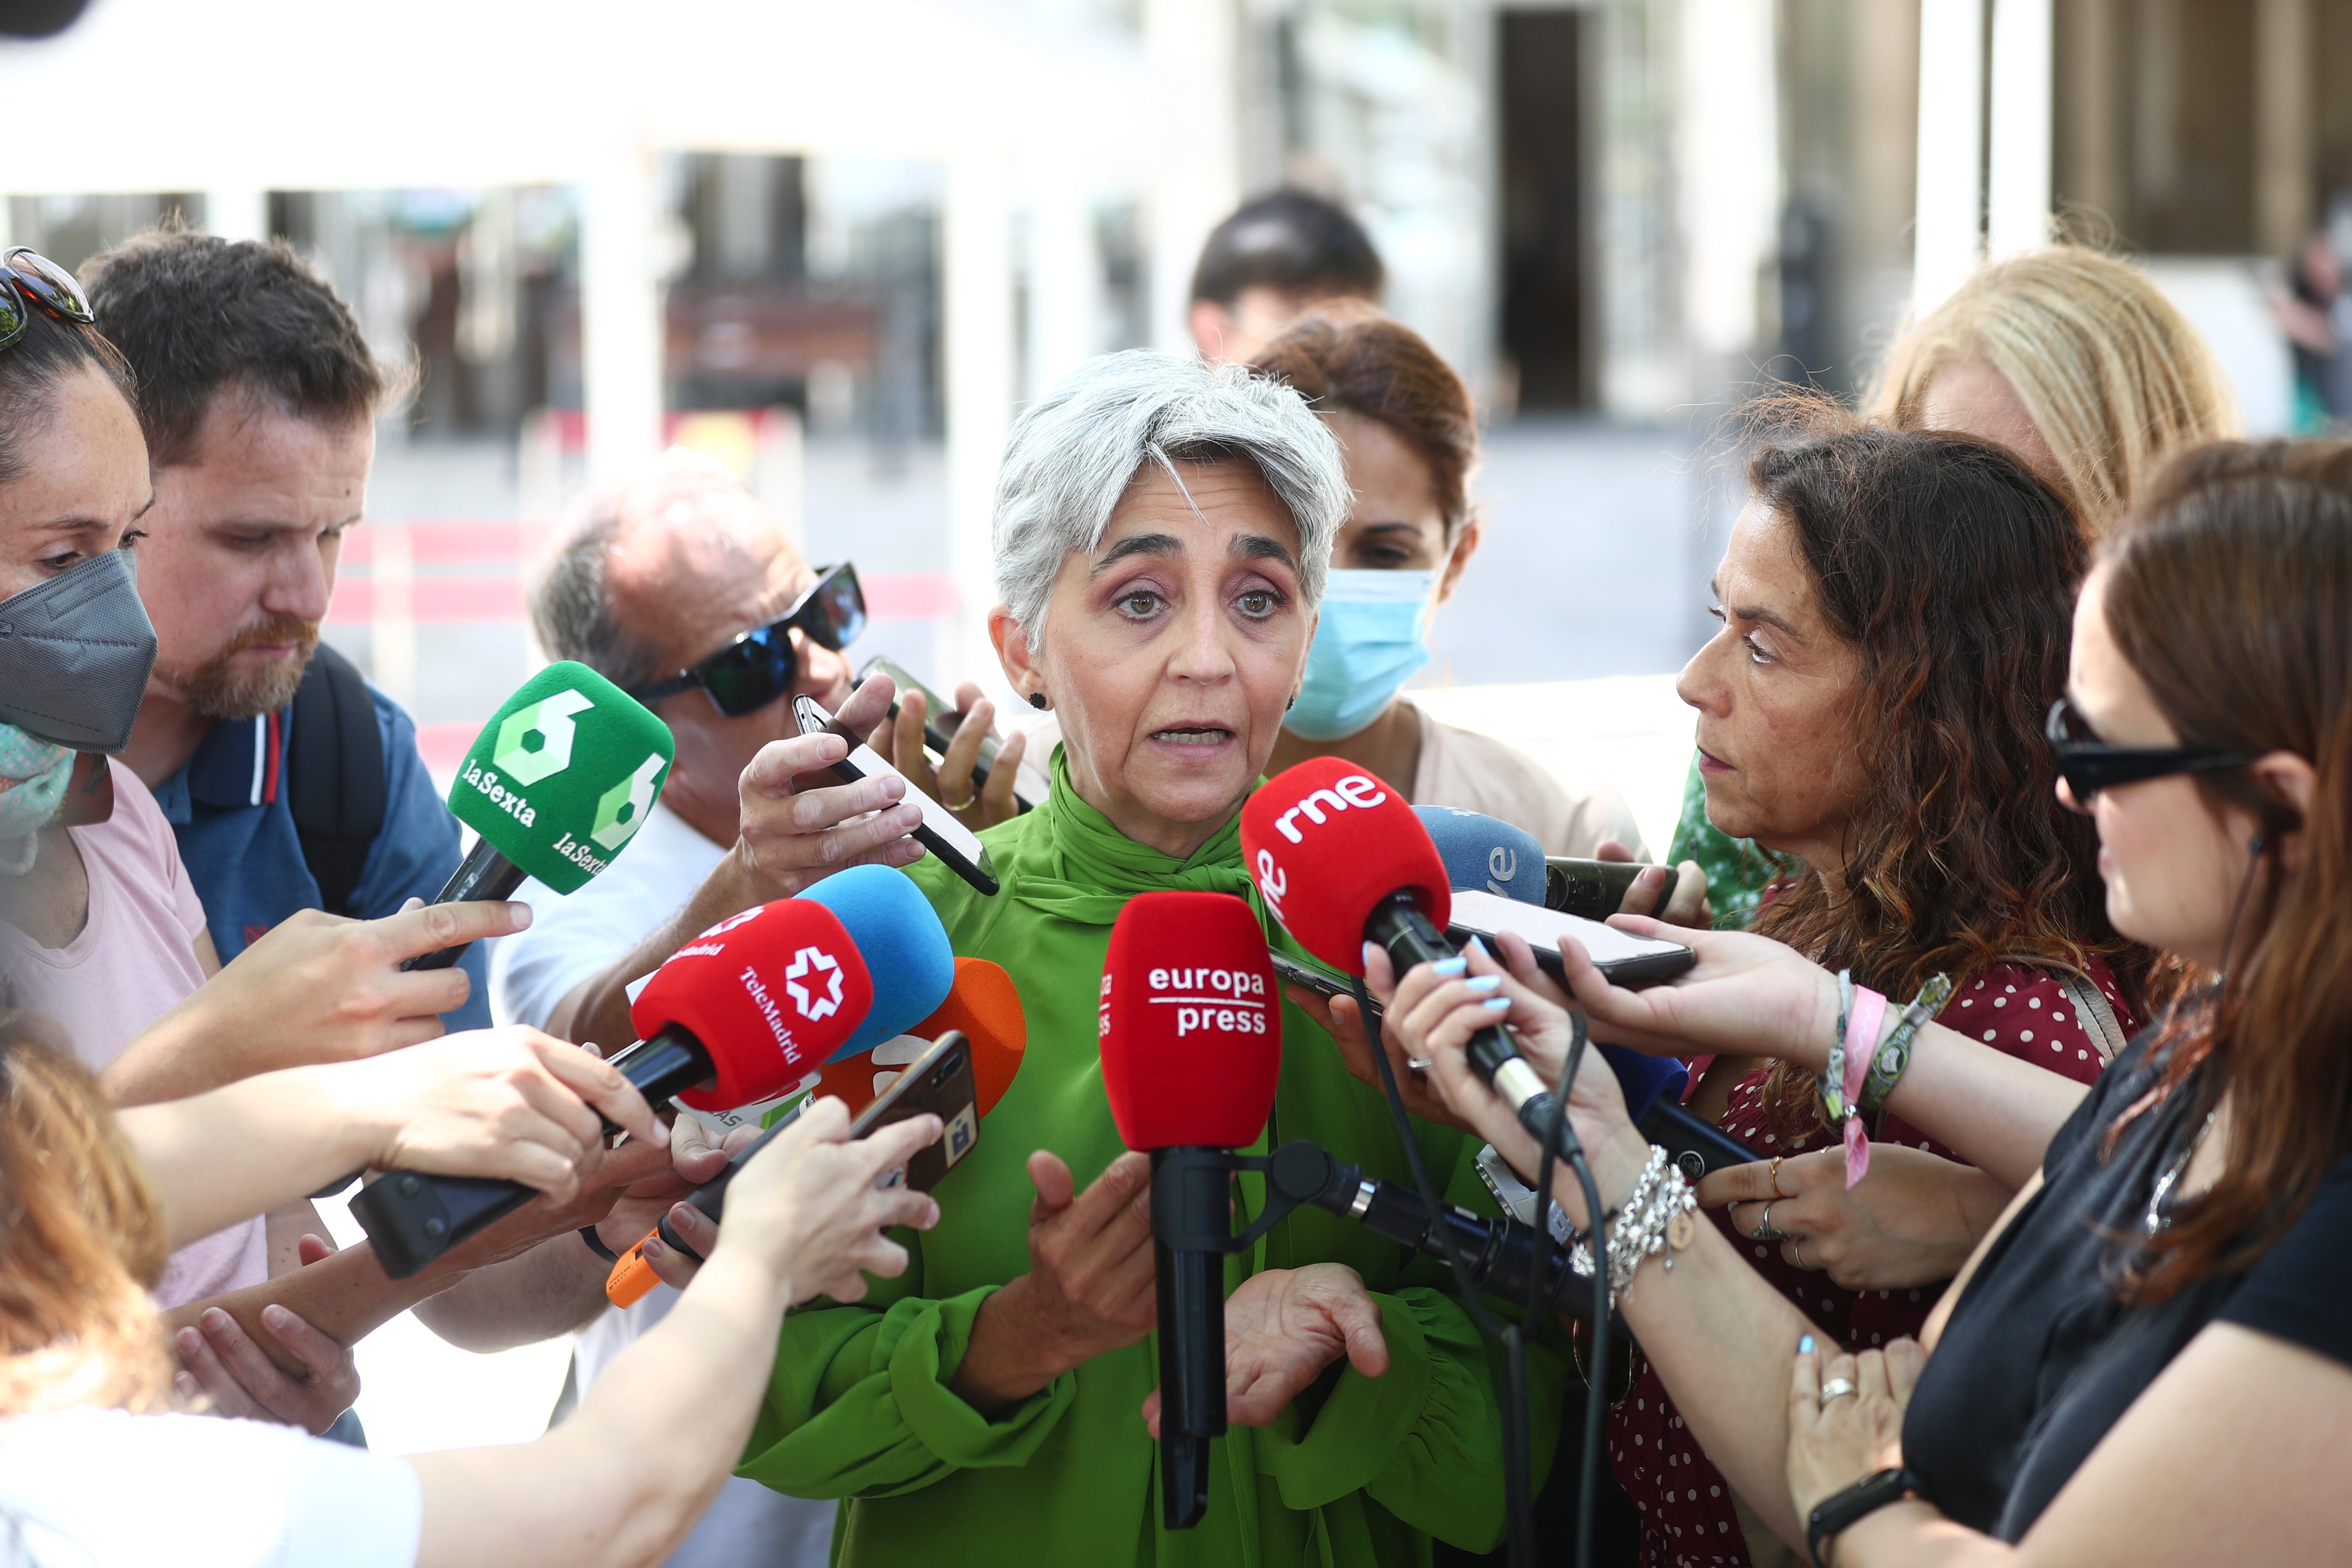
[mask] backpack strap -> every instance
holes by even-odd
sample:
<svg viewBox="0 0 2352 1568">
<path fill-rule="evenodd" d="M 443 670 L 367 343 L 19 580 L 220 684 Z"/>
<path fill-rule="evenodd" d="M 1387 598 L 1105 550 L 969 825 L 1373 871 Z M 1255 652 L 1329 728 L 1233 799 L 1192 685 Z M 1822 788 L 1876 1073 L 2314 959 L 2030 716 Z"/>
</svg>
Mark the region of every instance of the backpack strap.
<svg viewBox="0 0 2352 1568">
<path fill-rule="evenodd" d="M 305 860 L 320 888 L 321 907 L 330 913 L 357 916 L 350 902 L 385 818 L 384 752 L 372 694 L 359 669 L 331 646 L 319 644 L 294 696 L 285 769 L 289 805 Z"/>
</svg>

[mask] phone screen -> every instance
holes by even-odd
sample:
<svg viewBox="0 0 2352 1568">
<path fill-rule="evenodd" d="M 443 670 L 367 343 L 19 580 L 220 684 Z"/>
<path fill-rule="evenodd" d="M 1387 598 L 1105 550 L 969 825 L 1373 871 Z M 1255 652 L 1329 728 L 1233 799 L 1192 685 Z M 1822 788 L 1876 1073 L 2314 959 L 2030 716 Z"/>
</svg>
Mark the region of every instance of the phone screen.
<svg viewBox="0 0 2352 1568">
<path fill-rule="evenodd" d="M 969 1040 L 960 1030 L 949 1030 L 889 1084 L 853 1122 L 852 1139 L 862 1139 L 881 1127 L 925 1113 L 939 1115 L 944 1127 L 940 1139 L 915 1153 L 907 1166 L 886 1176 L 885 1185 L 905 1184 L 918 1191 L 930 1191 L 976 1145 L 979 1121 Z"/>
<path fill-rule="evenodd" d="M 905 785 L 904 800 L 918 805 L 922 819 L 912 835 L 983 895 L 993 896 L 1000 889 L 986 851 L 977 837 L 940 804 L 879 755 L 813 700 L 803 696 L 793 699 L 793 714 L 803 734 L 833 732 L 850 745 L 849 755 L 832 768 L 835 774 L 847 782 L 876 775 L 898 776 Z"/>
<path fill-rule="evenodd" d="M 1472 935 L 1486 937 L 1512 930 L 1527 939 L 1539 965 L 1557 973 L 1562 969 L 1557 942 L 1562 934 L 1575 937 L 1614 984 L 1663 978 L 1689 969 L 1696 962 L 1696 953 L 1686 946 L 1661 939 L 1638 937 L 1593 921 L 1475 890 L 1454 891 L 1449 932 L 1458 942 Z"/>
</svg>

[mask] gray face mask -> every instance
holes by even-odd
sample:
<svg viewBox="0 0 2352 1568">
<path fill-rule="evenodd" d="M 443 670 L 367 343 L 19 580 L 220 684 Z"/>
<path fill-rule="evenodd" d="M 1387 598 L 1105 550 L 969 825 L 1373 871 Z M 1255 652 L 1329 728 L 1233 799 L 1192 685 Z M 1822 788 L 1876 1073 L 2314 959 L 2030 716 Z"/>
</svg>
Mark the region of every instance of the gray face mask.
<svg viewBox="0 0 2352 1568">
<path fill-rule="evenodd" d="M 130 552 L 116 549 L 0 602 L 0 719 L 43 741 L 81 751 L 118 754 L 128 742 L 157 652 L 156 636 L 139 595 Z"/>
</svg>

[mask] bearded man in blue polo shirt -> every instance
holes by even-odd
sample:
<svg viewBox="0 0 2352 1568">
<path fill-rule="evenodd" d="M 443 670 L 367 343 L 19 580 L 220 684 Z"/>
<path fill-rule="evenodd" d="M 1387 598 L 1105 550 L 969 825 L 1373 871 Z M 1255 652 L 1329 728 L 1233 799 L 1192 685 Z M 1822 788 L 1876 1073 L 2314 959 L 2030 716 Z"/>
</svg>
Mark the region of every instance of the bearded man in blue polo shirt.
<svg viewBox="0 0 2352 1568">
<path fill-rule="evenodd" d="M 131 362 L 157 490 L 140 554 L 140 593 L 158 633 L 159 655 L 124 761 L 148 784 L 171 823 L 223 963 L 295 911 L 311 908 L 365 920 L 395 912 L 410 897 L 431 899 L 459 860 L 459 835 L 419 758 L 411 718 L 319 639 L 346 530 L 361 521 L 386 378 L 345 305 L 289 248 L 182 231 L 146 234 L 93 259 L 83 271 L 99 327 Z M 473 985 L 466 1005 L 443 1018 L 452 1031 L 489 1024 L 483 951 L 478 944 L 462 962 Z"/>
</svg>

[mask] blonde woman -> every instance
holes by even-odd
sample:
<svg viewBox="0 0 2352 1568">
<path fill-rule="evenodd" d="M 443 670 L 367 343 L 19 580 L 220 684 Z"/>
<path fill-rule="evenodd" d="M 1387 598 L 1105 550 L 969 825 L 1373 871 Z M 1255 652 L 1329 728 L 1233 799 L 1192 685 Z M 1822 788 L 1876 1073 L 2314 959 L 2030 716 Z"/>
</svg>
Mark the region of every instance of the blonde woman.
<svg viewBox="0 0 2352 1568">
<path fill-rule="evenodd" d="M 1955 431 L 2000 442 L 2070 493 L 2093 543 L 2125 512 L 2165 457 L 2182 448 L 2241 434 L 2240 413 L 2221 366 L 2196 329 L 2138 268 L 2086 246 L 2060 243 L 1981 265 L 1940 307 L 1901 331 L 1861 400 L 1865 416 L 1902 428 Z M 1749 842 L 1728 838 L 1707 822 L 1703 784 L 1694 763 L 1667 864 L 1695 858 L 1705 871 L 1718 926 L 1745 928 L 1753 918 L 1763 887 L 1788 869 L 1786 862 Z"/>
</svg>

